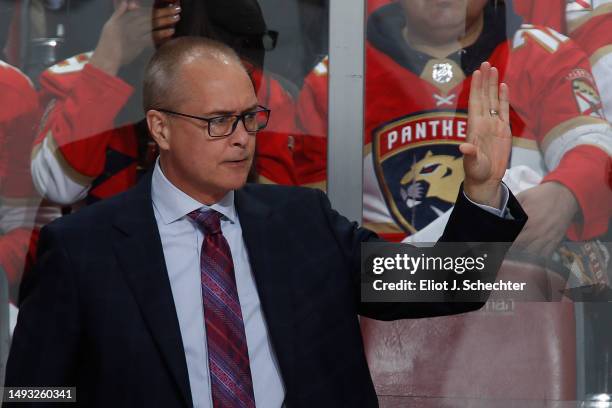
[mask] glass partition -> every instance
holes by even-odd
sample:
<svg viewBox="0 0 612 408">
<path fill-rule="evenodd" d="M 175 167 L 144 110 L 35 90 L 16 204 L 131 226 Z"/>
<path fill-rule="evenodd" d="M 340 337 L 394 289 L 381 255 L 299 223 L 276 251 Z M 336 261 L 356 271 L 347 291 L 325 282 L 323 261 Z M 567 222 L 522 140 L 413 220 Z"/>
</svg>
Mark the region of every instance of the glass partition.
<svg viewBox="0 0 612 408">
<path fill-rule="evenodd" d="M 612 90 L 609 79 L 612 57 L 610 53 L 612 18 L 607 1 L 476 1 L 436 2 L 416 0 L 369 1 L 366 16 L 363 178 L 363 225 L 390 241 L 435 242 L 443 233 L 464 178 L 460 145 L 467 140 L 470 128 L 467 119 L 469 92 L 473 74 L 486 60 L 499 71 L 499 78 L 510 87 L 510 121 L 514 144 L 504 181 L 531 218 L 515 244 L 520 259 L 507 259 L 498 276 L 515 276 L 528 270 L 534 278 L 548 270 L 565 279 L 573 294 L 598 288 L 598 296 L 580 298 L 586 302 L 488 304 L 484 309 L 464 316 L 388 323 L 362 319 L 362 327 L 370 368 L 379 394 L 414 397 L 549 400 L 595 399 L 611 390 L 609 357 L 612 315 L 608 295 L 611 276 L 609 227 L 612 201 L 610 178 L 612 135 L 609 122 Z"/>
<path fill-rule="evenodd" d="M 155 166 L 158 150 L 149 134 L 143 108 L 143 75 L 145 68 L 154 51 L 176 37 L 199 36 L 214 39 L 233 48 L 250 74 L 260 105 L 270 109 L 271 115 L 266 129 L 258 132 L 256 157 L 249 176 L 249 182 L 295 185 L 299 184 L 293 155 L 303 146 L 296 107 L 305 78 L 327 59 L 329 9 L 328 0 L 16 0 L 0 0 L 0 95 L 2 111 L 0 115 L 0 268 L 2 293 L 8 292 L 9 302 L 1 295 L 0 325 L 1 373 L 6 359 L 8 340 L 16 324 L 20 283 L 27 278 L 35 261 L 40 229 L 55 219 L 116 195 L 132 187 Z M 181 111 L 166 94 L 158 108 Z M 193 110 L 185 113 L 200 117 L 207 113 Z M 327 93 L 327 79 L 319 85 L 321 92 Z M 178 90 L 182 82 L 179 77 L 174 85 Z"/>
<path fill-rule="evenodd" d="M 155 164 L 159 152 L 149 133 L 143 110 L 143 71 L 153 52 L 173 37 L 204 36 L 232 46 L 249 72 L 260 104 L 272 110 L 269 123 L 257 136 L 257 152 L 248 181 L 258 183 L 306 186 L 326 191 L 336 210 L 393 242 L 434 242 L 441 236 L 464 179 L 462 156 L 458 146 L 469 137 L 468 104 L 472 74 L 487 60 L 510 88 L 512 151 L 504 181 L 531 217 L 515 248 L 521 256 L 506 259 L 499 276 L 554 274 L 567 283 L 567 296 L 558 303 L 490 302 L 481 310 L 465 315 L 430 319 L 390 322 L 360 319 L 365 352 L 381 406 L 539 406 L 603 406 L 612 391 L 611 235 L 612 189 L 612 2 L 605 0 L 455 0 L 129 0 L 0 0 L 0 283 L 0 374 L 4 369 L 8 343 L 18 315 L 19 287 L 35 263 L 40 229 L 53 220 L 119 194 L 136 184 Z M 207 112 L 185 112 L 197 116 Z"/>
</svg>

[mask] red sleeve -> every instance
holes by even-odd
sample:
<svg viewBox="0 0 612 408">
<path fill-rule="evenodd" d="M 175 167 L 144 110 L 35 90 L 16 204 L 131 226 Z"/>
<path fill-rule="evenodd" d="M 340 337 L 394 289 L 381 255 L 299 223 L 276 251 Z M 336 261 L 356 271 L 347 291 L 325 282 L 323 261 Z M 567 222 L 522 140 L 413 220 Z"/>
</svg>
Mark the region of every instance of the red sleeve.
<svg viewBox="0 0 612 408">
<path fill-rule="evenodd" d="M 565 154 L 558 167 L 544 178 L 543 182 L 554 181 L 561 183 L 571 190 L 574 194 L 582 211 L 583 219 L 579 222 L 573 224 L 568 231 L 568 237 L 573 240 L 587 240 L 606 233 L 612 212 L 610 203 L 612 203 L 612 188 L 611 179 L 612 159 L 607 153 L 596 147 L 587 145 L 583 145 L 575 148 Z"/>
<path fill-rule="evenodd" d="M 516 84 L 511 91 L 511 102 L 526 123 L 526 128 L 532 130 L 548 167 L 553 169 L 543 181 L 557 181 L 571 190 L 579 203 L 582 215 L 582 222 L 571 227 L 572 238 L 583 240 L 592 238 L 606 231 L 612 208 L 609 189 L 604 176 L 607 164 L 606 146 L 610 146 L 612 134 L 608 123 L 603 119 L 602 104 L 586 55 L 570 39 L 548 29 L 535 27 L 518 34 L 515 40 L 514 60 L 524 62 L 509 65 L 518 69 L 513 74 Z"/>
<path fill-rule="evenodd" d="M 521 30 L 516 34 L 508 74 L 512 81 L 511 97 L 513 104 L 525 120 L 528 129 L 532 129 L 539 144 L 544 144 L 546 139 L 552 138 L 558 125 L 573 119 L 584 119 L 588 122 L 605 123 L 602 116 L 602 108 L 596 85 L 592 76 L 589 62 L 583 51 L 570 39 L 550 29 L 539 27 L 533 27 Z"/>
<path fill-rule="evenodd" d="M 40 112 L 37 95 L 32 85 L 26 77 L 14 68 L 0 65 L 0 114 L 0 197 L 21 198 L 32 197 L 34 193 L 30 170 L 30 154 L 35 133 L 35 129 L 40 117 Z"/>
<path fill-rule="evenodd" d="M 113 77 L 87 63 L 82 70 L 74 73 L 59 74 L 48 70 L 41 76 L 41 85 L 44 99 L 50 101 L 43 119 L 37 140 L 38 144 L 49 135 L 58 147 L 68 164 L 79 173 L 87 177 L 97 177 L 103 170 L 106 151 L 112 132 L 115 117 L 126 103 L 132 92 L 132 88 L 117 77 Z"/>
<path fill-rule="evenodd" d="M 523 17 L 525 22 L 531 24 L 548 27 L 560 32 L 565 32 L 565 16 L 566 0 L 549 0 L 545 1 L 539 0 L 513 0 L 513 6 L 516 13 Z"/>
<path fill-rule="evenodd" d="M 612 13 L 606 13 L 592 17 L 571 32 L 571 37 L 586 53 L 590 57 L 592 57 L 601 49 L 612 46 Z"/>
<path fill-rule="evenodd" d="M 392 3 L 394 1 L 392 0 L 368 0 L 367 3 L 367 7 L 366 11 L 368 15 L 372 14 L 375 10 L 381 7 Z"/>
<path fill-rule="evenodd" d="M 304 85 L 300 93 L 297 106 L 297 124 L 299 131 L 298 141 L 295 154 L 296 170 L 299 184 L 324 188 L 326 184 L 328 115 L 328 58 L 318 64 L 305 80 Z"/>
<path fill-rule="evenodd" d="M 293 155 L 294 141 L 294 130 L 295 102 L 289 93 L 273 78 L 265 74 L 260 70 L 253 70 L 251 74 L 258 98 L 259 103 L 271 110 L 270 119 L 267 128 L 257 134 L 257 155 L 256 164 L 260 181 L 277 184 L 290 185 L 296 184 L 295 168 Z"/>
</svg>

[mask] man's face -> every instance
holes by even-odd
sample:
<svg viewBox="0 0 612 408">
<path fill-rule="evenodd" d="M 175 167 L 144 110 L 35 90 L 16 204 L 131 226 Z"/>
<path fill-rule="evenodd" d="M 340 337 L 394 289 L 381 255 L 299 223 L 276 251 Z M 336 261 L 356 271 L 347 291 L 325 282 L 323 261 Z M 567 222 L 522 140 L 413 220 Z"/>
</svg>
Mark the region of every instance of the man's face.
<svg viewBox="0 0 612 408">
<path fill-rule="evenodd" d="M 255 145 L 255 134 L 246 132 L 243 122 L 239 121 L 236 130 L 229 137 L 211 138 L 205 121 L 166 114 L 168 136 L 163 170 L 173 183 L 193 197 L 214 197 L 214 202 L 231 190 L 239 188 L 245 183 L 253 160 Z M 257 109 L 257 99 L 250 79 L 244 70 L 234 61 L 220 62 L 197 58 L 184 65 L 178 76 L 181 82 L 175 87 L 180 102 L 166 108 L 182 113 L 209 118 L 226 114 L 239 114 Z"/>
<path fill-rule="evenodd" d="M 399 0 L 404 10 L 407 22 L 411 31 L 425 34 L 435 42 L 444 43 L 458 39 L 466 32 L 466 28 L 479 18 L 488 0 Z"/>
</svg>

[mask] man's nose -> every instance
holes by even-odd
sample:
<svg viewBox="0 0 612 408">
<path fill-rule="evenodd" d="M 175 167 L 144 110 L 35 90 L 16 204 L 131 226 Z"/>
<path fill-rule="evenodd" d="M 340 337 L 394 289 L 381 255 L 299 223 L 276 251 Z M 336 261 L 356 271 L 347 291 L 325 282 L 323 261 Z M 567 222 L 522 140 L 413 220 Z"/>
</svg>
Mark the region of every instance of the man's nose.
<svg viewBox="0 0 612 408">
<path fill-rule="evenodd" d="M 243 120 L 238 120 L 238 122 L 235 130 L 230 137 L 231 137 L 231 141 L 232 145 L 244 147 L 248 143 L 250 138 L 255 136 L 246 130 Z"/>
</svg>

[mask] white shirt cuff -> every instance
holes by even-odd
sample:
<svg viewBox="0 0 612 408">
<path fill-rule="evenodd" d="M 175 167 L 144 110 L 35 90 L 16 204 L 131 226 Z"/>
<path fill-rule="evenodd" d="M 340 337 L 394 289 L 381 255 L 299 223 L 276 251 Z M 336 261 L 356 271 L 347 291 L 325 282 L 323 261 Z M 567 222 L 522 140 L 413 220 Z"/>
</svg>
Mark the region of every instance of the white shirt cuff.
<svg viewBox="0 0 612 408">
<path fill-rule="evenodd" d="M 463 192 L 466 199 L 473 204 L 490 213 L 502 218 L 509 219 L 513 219 L 509 212 L 507 208 L 509 197 L 509 190 L 507 186 L 503 183 L 501 183 L 502 189 L 502 201 L 501 199 L 502 204 L 501 209 L 486 205 L 477 203 L 473 201 Z"/>
</svg>

